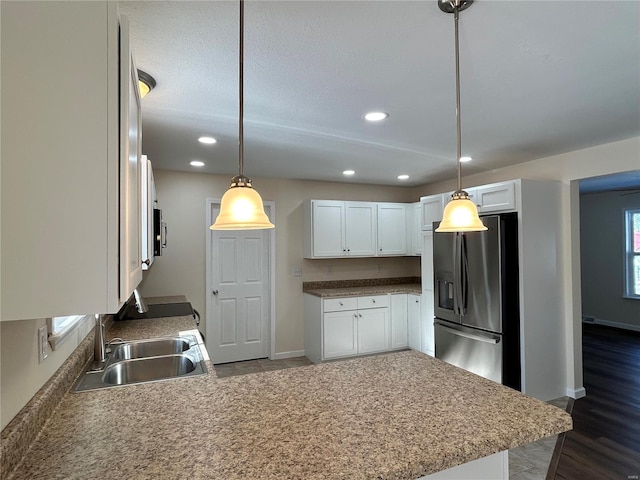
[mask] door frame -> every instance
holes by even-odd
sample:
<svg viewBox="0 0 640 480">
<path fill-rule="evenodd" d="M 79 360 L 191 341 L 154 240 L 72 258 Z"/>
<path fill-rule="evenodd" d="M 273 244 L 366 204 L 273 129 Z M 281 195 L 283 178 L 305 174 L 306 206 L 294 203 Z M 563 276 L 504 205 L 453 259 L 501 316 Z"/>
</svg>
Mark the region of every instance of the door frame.
<svg viewBox="0 0 640 480">
<path fill-rule="evenodd" d="M 212 273 L 211 269 L 212 253 L 212 230 L 210 230 L 212 209 L 216 206 L 219 207 L 221 202 L 221 198 L 206 198 L 205 218 L 206 234 L 206 249 L 205 256 L 206 262 L 205 277 L 205 306 L 206 310 L 205 314 L 206 336 L 210 336 L 208 329 L 213 322 L 212 313 L 213 315 L 212 294 Z M 276 242 L 275 228 L 269 230 L 269 289 L 270 311 L 269 328 L 267 332 L 269 338 L 265 340 L 269 343 L 269 357 L 271 360 L 275 359 L 275 314 L 276 310 L 275 305 L 276 294 L 275 273 L 275 260 Z M 275 202 L 271 201 L 263 201 L 265 212 L 273 224 L 275 216 Z"/>
</svg>

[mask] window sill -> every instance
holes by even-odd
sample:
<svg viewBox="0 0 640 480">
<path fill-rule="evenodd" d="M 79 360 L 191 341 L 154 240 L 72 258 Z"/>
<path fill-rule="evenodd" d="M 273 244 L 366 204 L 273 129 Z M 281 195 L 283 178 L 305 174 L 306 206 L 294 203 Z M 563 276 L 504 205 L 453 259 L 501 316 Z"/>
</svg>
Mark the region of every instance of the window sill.
<svg viewBox="0 0 640 480">
<path fill-rule="evenodd" d="M 52 350 L 54 351 L 69 338 L 71 334 L 83 327 L 87 326 L 86 330 L 90 330 L 87 324 L 94 321 L 94 316 L 90 315 L 86 315 L 82 316 L 78 316 L 72 321 L 65 325 L 63 329 L 55 333 L 49 333 L 48 340 Z M 47 319 L 47 323 L 49 332 L 52 332 L 52 319 Z"/>
</svg>

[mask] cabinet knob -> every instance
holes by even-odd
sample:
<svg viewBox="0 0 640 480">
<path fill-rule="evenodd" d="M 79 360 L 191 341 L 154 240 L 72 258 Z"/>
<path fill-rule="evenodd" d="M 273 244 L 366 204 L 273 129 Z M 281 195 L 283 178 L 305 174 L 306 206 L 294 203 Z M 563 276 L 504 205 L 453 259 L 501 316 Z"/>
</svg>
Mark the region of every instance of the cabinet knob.
<svg viewBox="0 0 640 480">
<path fill-rule="evenodd" d="M 360 314 L 357 315 L 360 317 L 362 317 L 362 315 Z"/>
<path fill-rule="evenodd" d="M 350 249 L 347 249 L 347 252 L 350 252 Z"/>
<path fill-rule="evenodd" d="M 343 249 L 343 252 L 346 252 L 346 249 Z"/>
<path fill-rule="evenodd" d="M 339 305 L 342 306 L 343 306 L 343 302 L 339 302 Z"/>
<path fill-rule="evenodd" d="M 375 299 L 373 299 L 372 302 L 375 303 L 376 303 Z"/>
<path fill-rule="evenodd" d="M 212 291 L 213 295 L 218 295 L 219 291 L 218 290 L 214 290 Z"/>
<path fill-rule="evenodd" d="M 357 318 L 359 316 L 356 314 L 354 314 L 354 318 Z"/>
<path fill-rule="evenodd" d="M 381 252 L 384 250 L 381 248 L 378 250 Z"/>
<path fill-rule="evenodd" d="M 147 260 L 142 261 L 142 264 L 144 264 L 148 266 L 149 266 L 151 262 L 150 263 L 150 259 L 145 259 Z"/>
</svg>

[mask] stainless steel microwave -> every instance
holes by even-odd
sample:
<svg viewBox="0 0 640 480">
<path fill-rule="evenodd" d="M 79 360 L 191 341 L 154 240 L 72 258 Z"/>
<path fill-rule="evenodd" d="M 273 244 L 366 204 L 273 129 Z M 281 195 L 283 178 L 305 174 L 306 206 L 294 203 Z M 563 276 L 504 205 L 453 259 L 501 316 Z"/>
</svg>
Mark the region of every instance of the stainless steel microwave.
<svg viewBox="0 0 640 480">
<path fill-rule="evenodd" d="M 154 208 L 153 215 L 153 221 L 154 233 L 153 240 L 154 256 L 162 256 L 162 249 L 167 248 L 167 227 L 166 222 L 163 221 L 162 210 L 160 209 Z"/>
</svg>

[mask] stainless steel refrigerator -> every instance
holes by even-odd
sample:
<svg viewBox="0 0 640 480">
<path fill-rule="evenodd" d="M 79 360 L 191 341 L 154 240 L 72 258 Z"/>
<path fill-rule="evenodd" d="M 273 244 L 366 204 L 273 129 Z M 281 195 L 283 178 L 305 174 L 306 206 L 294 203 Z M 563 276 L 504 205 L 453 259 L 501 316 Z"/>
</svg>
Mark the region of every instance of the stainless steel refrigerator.
<svg viewBox="0 0 640 480">
<path fill-rule="evenodd" d="M 520 335 L 517 213 L 482 216 L 483 223 L 488 227 L 488 231 L 457 233 L 433 233 L 435 357 L 517 390 L 521 390 L 520 361 Z M 434 222 L 434 231 L 439 223 Z"/>
</svg>

